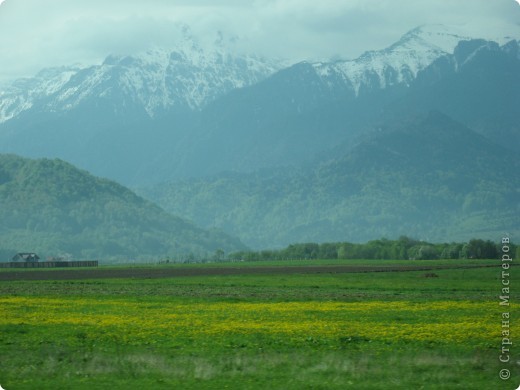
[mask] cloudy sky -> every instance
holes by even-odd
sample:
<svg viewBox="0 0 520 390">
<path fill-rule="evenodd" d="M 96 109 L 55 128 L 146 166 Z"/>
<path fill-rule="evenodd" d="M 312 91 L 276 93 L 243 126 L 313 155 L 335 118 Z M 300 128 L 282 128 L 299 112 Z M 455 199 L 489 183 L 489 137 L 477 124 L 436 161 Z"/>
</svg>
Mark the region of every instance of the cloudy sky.
<svg viewBox="0 0 520 390">
<path fill-rule="evenodd" d="M 254 52 L 266 56 L 282 57 L 295 61 L 306 59 L 313 60 L 332 58 L 355 58 L 366 50 L 381 49 L 396 41 L 407 31 L 419 25 L 440 23 L 460 26 L 476 35 L 488 38 L 506 33 L 518 38 L 520 30 L 520 5 L 514 0 L 255 0 L 44 0 L 0 0 L 0 81 L 18 77 L 31 76 L 44 67 L 78 63 L 86 65 L 99 63 L 109 54 L 129 54 L 147 49 L 151 46 L 174 47 L 179 35 L 179 23 L 190 25 L 192 32 L 205 44 L 213 43 L 218 30 L 230 38 L 237 37 L 234 50 Z"/>
</svg>

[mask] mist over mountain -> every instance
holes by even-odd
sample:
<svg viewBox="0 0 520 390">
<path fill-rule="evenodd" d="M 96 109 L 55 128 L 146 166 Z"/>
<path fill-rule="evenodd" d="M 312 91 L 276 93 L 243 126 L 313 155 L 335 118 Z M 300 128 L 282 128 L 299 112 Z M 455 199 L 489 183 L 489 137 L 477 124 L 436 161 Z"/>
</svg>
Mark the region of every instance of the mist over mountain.
<svg viewBox="0 0 520 390">
<path fill-rule="evenodd" d="M 361 241 L 382 237 L 395 238 L 402 234 L 428 240 L 463 240 L 474 237 L 489 238 L 507 232 L 518 231 L 518 169 L 520 82 L 520 54 L 518 37 L 498 42 L 475 39 L 443 25 L 414 28 L 384 50 L 366 52 L 357 59 L 314 63 L 305 61 L 285 68 L 281 62 L 250 56 L 237 56 L 220 49 L 203 51 L 189 36 L 179 48 L 166 51 L 155 49 L 140 55 L 107 57 L 103 64 L 84 68 L 68 67 L 44 70 L 34 78 L 16 81 L 0 93 L 0 151 L 32 157 L 60 157 L 94 173 L 133 187 L 171 212 L 206 228 L 218 227 L 255 248 L 280 246 L 299 241 Z"/>
</svg>

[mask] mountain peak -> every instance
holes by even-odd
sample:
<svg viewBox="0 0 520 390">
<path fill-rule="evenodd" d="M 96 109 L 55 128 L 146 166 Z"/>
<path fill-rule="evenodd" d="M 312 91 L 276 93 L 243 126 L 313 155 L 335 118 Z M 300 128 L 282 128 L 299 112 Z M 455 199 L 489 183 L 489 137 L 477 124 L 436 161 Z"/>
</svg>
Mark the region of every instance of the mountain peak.
<svg viewBox="0 0 520 390">
<path fill-rule="evenodd" d="M 454 28 L 443 25 L 423 25 L 415 28 L 403 35 L 399 41 L 382 50 L 366 52 L 356 59 L 325 64 L 321 63 L 314 65 L 317 73 L 326 78 L 331 76 L 336 77 L 340 76 L 354 91 L 357 96 L 363 91 L 361 90 L 374 88 L 379 89 L 399 84 L 409 85 L 419 71 L 425 68 L 438 58 L 447 54 L 451 54 L 460 41 L 470 39 Z"/>
<path fill-rule="evenodd" d="M 106 98 L 116 96 L 124 100 L 124 105 L 133 110 L 138 106 L 151 117 L 173 108 L 183 110 L 197 110 L 230 90 L 254 84 L 272 74 L 280 68 L 282 64 L 252 56 L 237 56 L 226 50 L 221 46 L 205 50 L 186 31 L 175 47 L 166 49 L 157 47 L 135 54 L 125 55 L 114 54 L 107 56 L 102 64 L 81 68 L 45 69 L 37 77 L 15 82 L 0 92 L 0 124 L 36 106 L 53 111 L 67 111 L 80 105 L 91 98 Z M 110 104 L 119 104 L 115 101 Z"/>
<path fill-rule="evenodd" d="M 395 50 L 401 48 L 408 48 L 416 49 L 419 47 L 437 50 L 451 54 L 460 41 L 473 39 L 468 35 L 466 34 L 457 27 L 440 24 L 429 24 L 416 27 L 403 35 L 399 41 L 389 47 L 387 50 Z"/>
</svg>

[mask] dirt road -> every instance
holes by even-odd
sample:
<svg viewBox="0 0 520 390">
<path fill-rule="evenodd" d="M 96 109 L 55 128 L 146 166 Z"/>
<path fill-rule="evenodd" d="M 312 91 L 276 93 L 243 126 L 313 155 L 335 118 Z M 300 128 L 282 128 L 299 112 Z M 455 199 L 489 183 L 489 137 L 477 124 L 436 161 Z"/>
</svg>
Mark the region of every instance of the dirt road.
<svg viewBox="0 0 520 390">
<path fill-rule="evenodd" d="M 29 280 L 73 280 L 119 278 L 140 278 L 144 279 L 201 276 L 249 275 L 320 274 L 358 273 L 377 272 L 399 272 L 422 271 L 431 271 L 447 269 L 464 269 L 490 267 L 497 267 L 501 264 L 491 265 L 463 265 L 459 264 L 447 265 L 429 265 L 427 263 L 423 266 L 409 265 L 380 266 L 333 265 L 291 266 L 252 266 L 194 267 L 150 267 L 106 268 L 102 267 L 89 269 L 61 269 L 31 270 L 0 272 L 0 281 Z"/>
</svg>

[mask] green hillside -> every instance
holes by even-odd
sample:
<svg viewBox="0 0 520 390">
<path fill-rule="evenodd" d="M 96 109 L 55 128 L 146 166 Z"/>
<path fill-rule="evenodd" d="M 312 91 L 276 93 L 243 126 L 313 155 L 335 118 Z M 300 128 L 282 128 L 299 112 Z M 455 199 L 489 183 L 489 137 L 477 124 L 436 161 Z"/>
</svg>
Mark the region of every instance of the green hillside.
<svg viewBox="0 0 520 390">
<path fill-rule="evenodd" d="M 41 256 L 63 256 L 87 259 L 144 259 L 152 257 L 183 256 L 205 256 L 213 253 L 218 249 L 229 251 L 244 247 L 239 241 L 217 231 L 206 231 L 184 220 L 167 213 L 159 207 L 145 200 L 119 184 L 108 180 L 97 178 L 63 161 L 43 159 L 33 160 L 10 155 L 0 155 L 0 261 L 5 260 L 13 253 L 21 251 L 35 251 Z"/>
<path fill-rule="evenodd" d="M 464 241 L 473 238 L 498 239 L 502 234 L 518 232 L 519 182 L 518 174 L 519 160 L 515 154 L 497 145 L 441 113 L 430 113 L 380 128 L 340 158 L 331 158 L 312 168 L 282 169 L 251 174 L 232 174 L 159 186 L 145 194 L 170 211 L 195 221 L 202 226 L 218 227 L 241 238 L 246 244 L 255 248 L 280 247 L 297 242 L 320 242 L 341 241 L 362 242 L 383 237 L 394 239 L 402 235 L 435 242 Z"/>
</svg>

